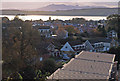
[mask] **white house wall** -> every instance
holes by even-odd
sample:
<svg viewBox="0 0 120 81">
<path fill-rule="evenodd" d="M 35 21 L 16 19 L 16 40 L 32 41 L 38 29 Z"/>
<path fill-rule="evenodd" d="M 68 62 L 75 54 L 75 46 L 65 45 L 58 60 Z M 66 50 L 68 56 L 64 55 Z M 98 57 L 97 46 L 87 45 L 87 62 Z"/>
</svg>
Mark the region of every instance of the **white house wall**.
<svg viewBox="0 0 120 81">
<path fill-rule="evenodd" d="M 104 43 L 104 51 L 108 51 L 110 48 L 110 43 Z"/>
</svg>

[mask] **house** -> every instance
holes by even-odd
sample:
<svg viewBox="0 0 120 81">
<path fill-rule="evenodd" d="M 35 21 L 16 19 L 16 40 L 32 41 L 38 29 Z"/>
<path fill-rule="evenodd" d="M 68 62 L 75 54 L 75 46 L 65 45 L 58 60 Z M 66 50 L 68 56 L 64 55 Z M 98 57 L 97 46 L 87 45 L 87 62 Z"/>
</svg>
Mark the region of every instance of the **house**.
<svg viewBox="0 0 120 81">
<path fill-rule="evenodd" d="M 41 19 L 39 20 L 32 21 L 32 26 L 34 27 L 38 25 L 42 25 L 40 26 L 44 25 L 44 21 L 42 21 Z"/>
<path fill-rule="evenodd" d="M 52 33 L 50 29 L 50 26 L 44 26 L 36 25 L 38 26 L 34 26 L 34 28 L 38 29 L 39 33 L 40 31 L 41 36 L 50 37 L 51 37 Z"/>
<path fill-rule="evenodd" d="M 107 38 L 118 38 L 117 32 L 114 30 L 112 30 L 107 33 Z"/>
<path fill-rule="evenodd" d="M 115 62 L 115 56 L 114 54 L 100 53 L 83 51 L 78 54 L 80 55 L 76 55 L 74 59 L 73 57 L 67 64 L 64 64 L 62 68 L 60 68 L 57 70 L 51 75 L 46 79 L 51 80 L 57 81 L 57 80 L 61 81 L 65 80 L 80 81 L 95 81 L 93 80 L 98 81 L 108 81 L 112 79 L 116 79 L 117 69 L 117 62 Z"/>
<path fill-rule="evenodd" d="M 41 43 L 37 45 L 36 49 L 39 55 L 43 55 L 56 56 L 60 56 L 60 52 L 58 48 L 56 47 L 57 46 L 50 42 L 41 42 Z"/>
<path fill-rule="evenodd" d="M 65 43 L 65 44 L 60 50 L 64 52 L 68 51 L 72 51 L 73 53 L 74 50 L 68 42 Z"/>
<path fill-rule="evenodd" d="M 60 50 L 64 57 L 64 54 L 66 54 L 69 56 L 73 54 L 76 54 L 83 50 L 85 50 L 85 47 L 80 40 L 75 40 L 77 41 L 72 41 L 66 42 Z M 67 55 L 65 55 L 65 56 L 66 56 Z"/>
<path fill-rule="evenodd" d="M 51 22 L 44 22 L 44 25 L 49 26 L 51 26 Z"/>
<path fill-rule="evenodd" d="M 110 43 L 106 42 L 98 42 L 93 44 L 94 50 L 96 52 L 109 51 L 110 47 Z"/>
<path fill-rule="evenodd" d="M 118 46 L 118 42 L 117 41 L 113 39 L 103 38 L 92 38 L 94 39 L 90 39 L 89 41 L 93 47 L 94 48 L 94 52 L 100 52 L 109 51 L 110 48 L 116 46 Z"/>
<path fill-rule="evenodd" d="M 65 58 L 70 59 L 67 57 L 71 55 L 74 54 L 75 51 L 74 50 L 68 42 L 65 43 L 65 44 L 60 50 L 63 56 L 63 58 Z"/>
<path fill-rule="evenodd" d="M 94 48 L 88 40 L 87 39 L 84 43 L 79 40 L 74 41 L 66 42 L 64 46 L 59 50 L 63 53 L 67 51 L 67 54 L 71 55 L 71 53 L 78 54 L 82 51 L 84 50 L 85 51 L 90 51 L 90 52 L 94 51 Z"/>
<path fill-rule="evenodd" d="M 88 40 L 87 39 L 83 45 L 85 46 L 85 51 L 90 51 L 91 53 L 94 49 L 94 48 Z"/>
<path fill-rule="evenodd" d="M 47 49 L 48 50 L 50 55 L 55 56 L 60 56 L 60 52 L 59 49 L 55 48 L 57 47 L 51 43 L 47 46 L 46 50 Z"/>
<path fill-rule="evenodd" d="M 66 50 L 70 52 L 72 51 L 73 52 L 76 54 L 77 54 L 82 51 L 85 50 L 83 51 L 96 52 L 100 52 L 109 51 L 110 48 L 116 46 L 120 45 L 118 43 L 118 42 L 113 39 L 101 38 L 95 38 L 87 40 L 83 43 L 80 41 L 79 40 L 67 42 L 66 41 L 65 45 L 61 48 L 62 54 L 64 50 L 65 52 Z"/>
</svg>

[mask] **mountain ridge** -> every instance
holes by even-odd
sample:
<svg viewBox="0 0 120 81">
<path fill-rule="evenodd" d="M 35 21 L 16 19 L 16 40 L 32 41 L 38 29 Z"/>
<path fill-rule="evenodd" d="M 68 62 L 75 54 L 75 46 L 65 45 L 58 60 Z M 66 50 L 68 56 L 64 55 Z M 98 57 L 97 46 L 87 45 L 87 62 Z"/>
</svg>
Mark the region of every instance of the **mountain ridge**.
<svg viewBox="0 0 120 81">
<path fill-rule="evenodd" d="M 36 9 L 33 10 L 42 11 L 51 11 L 62 10 L 66 10 L 79 9 L 83 9 L 96 8 L 107 8 L 109 7 L 101 6 L 81 6 L 77 5 L 73 6 L 75 5 L 71 5 L 59 4 L 50 4 L 52 5 L 47 5 L 47 6 Z"/>
</svg>

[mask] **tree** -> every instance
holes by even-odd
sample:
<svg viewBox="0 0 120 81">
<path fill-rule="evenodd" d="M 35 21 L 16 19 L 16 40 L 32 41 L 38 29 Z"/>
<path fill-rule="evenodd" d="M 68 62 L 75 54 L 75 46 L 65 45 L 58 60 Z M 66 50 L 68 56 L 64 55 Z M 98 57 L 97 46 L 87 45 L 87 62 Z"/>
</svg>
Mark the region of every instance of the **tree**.
<svg viewBox="0 0 120 81">
<path fill-rule="evenodd" d="M 70 22 L 74 24 L 85 24 L 86 20 L 83 18 L 73 18 Z"/>
<path fill-rule="evenodd" d="M 64 26 L 64 29 L 68 31 L 69 35 L 72 35 L 76 33 L 80 33 L 80 31 L 78 29 L 71 25 L 67 25 L 69 26 Z"/>
<path fill-rule="evenodd" d="M 103 25 L 99 25 L 97 29 L 100 33 L 101 31 L 101 36 L 106 37 L 107 33 L 106 35 L 106 31 L 104 25 L 102 26 Z"/>
<path fill-rule="evenodd" d="M 40 81 L 45 81 L 46 78 L 47 80 L 46 76 L 50 76 L 50 73 L 49 72 L 45 72 L 44 75 L 41 70 L 37 70 L 35 71 L 36 75 L 35 79 L 39 80 Z"/>
<path fill-rule="evenodd" d="M 11 22 L 10 27 L 8 27 L 4 30 L 2 35 L 3 35 L 2 49 L 3 53 L 2 51 L 3 61 L 3 77 L 8 77 L 11 73 L 15 73 L 19 71 L 22 68 L 24 68 L 30 65 L 33 66 L 34 59 L 38 57 L 38 54 L 36 49 L 35 49 L 37 44 L 40 43 L 41 39 L 40 37 L 40 33 L 36 30 L 32 28 L 32 24 L 27 22 L 24 22 L 20 20 L 20 24 L 16 24 L 19 23 L 19 19 L 15 19 L 15 22 Z"/>
<path fill-rule="evenodd" d="M 120 15 L 118 14 L 111 14 L 113 15 L 109 15 L 107 18 L 107 22 L 106 29 L 108 31 L 114 30 L 118 33 L 118 37 L 120 40 Z"/>
<path fill-rule="evenodd" d="M 10 20 L 6 17 L 2 17 L 2 27 L 8 27 L 8 26 L 10 22 Z"/>
<path fill-rule="evenodd" d="M 46 72 L 50 72 L 51 73 L 55 71 L 56 69 L 56 64 L 54 60 L 52 59 L 48 59 L 44 61 L 43 64 L 43 70 Z"/>
<path fill-rule="evenodd" d="M 16 79 L 18 80 L 16 81 L 23 81 L 23 78 L 19 72 L 18 72 L 11 74 L 7 79 L 7 81 L 12 81 Z"/>
<path fill-rule="evenodd" d="M 99 37 L 102 36 L 102 32 L 100 31 L 96 28 L 97 29 L 93 29 L 91 33 L 92 33 L 92 37 L 93 36 Z"/>
<path fill-rule="evenodd" d="M 17 27 L 23 26 L 22 25 L 24 21 L 17 16 L 15 16 L 13 20 L 9 21 L 11 22 L 10 26 Z"/>
<path fill-rule="evenodd" d="M 20 73 L 24 80 L 25 79 L 34 79 L 35 75 L 36 76 L 34 68 L 31 66 L 27 66 L 27 67 L 20 69 L 19 73 Z"/>
<path fill-rule="evenodd" d="M 6 17 L 2 17 L 2 23 L 8 23 L 10 20 Z"/>
<path fill-rule="evenodd" d="M 57 31 L 56 29 L 56 34 L 58 39 L 63 39 L 66 35 L 67 31 L 62 28 L 59 27 Z"/>
<path fill-rule="evenodd" d="M 108 53 L 113 54 L 115 54 L 116 55 L 115 60 L 118 61 L 118 68 L 119 70 L 120 58 L 120 47 L 114 47 L 110 48 L 110 49 Z"/>
</svg>

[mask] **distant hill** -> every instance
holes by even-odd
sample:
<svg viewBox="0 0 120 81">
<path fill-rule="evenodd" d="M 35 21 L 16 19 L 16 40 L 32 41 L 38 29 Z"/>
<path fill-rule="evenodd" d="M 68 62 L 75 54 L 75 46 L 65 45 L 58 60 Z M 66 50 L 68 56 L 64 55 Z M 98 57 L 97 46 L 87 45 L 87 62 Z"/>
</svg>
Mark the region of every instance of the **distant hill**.
<svg viewBox="0 0 120 81">
<path fill-rule="evenodd" d="M 100 6 L 81 6 L 77 5 L 75 6 L 71 5 L 59 4 L 52 4 L 41 8 L 35 9 L 38 11 L 51 11 L 62 10 L 66 10 L 79 9 L 83 9 L 96 8 L 106 8 L 108 7 Z"/>
<path fill-rule="evenodd" d="M 2 14 L 5 15 L 15 15 L 19 14 L 32 15 L 52 15 L 67 16 L 107 16 L 113 14 L 118 14 L 118 8 L 92 8 L 88 9 L 79 9 L 65 10 L 50 11 L 28 11 L 14 10 L 2 10 Z"/>
</svg>

